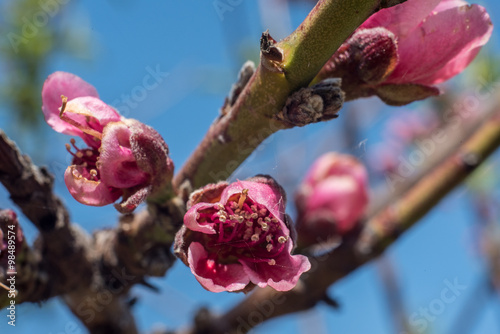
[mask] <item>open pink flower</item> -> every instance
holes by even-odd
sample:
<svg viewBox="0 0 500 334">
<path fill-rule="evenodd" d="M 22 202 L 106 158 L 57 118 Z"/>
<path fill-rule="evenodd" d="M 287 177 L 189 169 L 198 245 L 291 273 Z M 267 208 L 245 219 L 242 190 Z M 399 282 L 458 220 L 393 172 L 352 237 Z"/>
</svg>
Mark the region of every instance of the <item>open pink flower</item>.
<svg viewBox="0 0 500 334">
<path fill-rule="evenodd" d="M 298 215 L 296 223 L 299 243 L 303 247 L 335 239 L 351 231 L 364 213 L 368 200 L 368 179 L 366 169 L 354 157 L 335 153 L 326 153 L 316 160 L 308 172 L 304 180 L 298 189 L 295 199 Z"/>
<path fill-rule="evenodd" d="M 250 291 L 256 284 L 260 287 L 270 286 L 279 291 L 288 291 L 296 285 L 301 274 L 311 268 L 307 257 L 300 255 L 291 255 L 294 245 L 288 216 L 284 214 L 286 199 L 282 188 L 270 176 L 258 176 L 247 180 L 229 184 L 223 182 L 213 185 L 209 185 L 192 195 L 189 205 L 192 205 L 184 217 L 184 227 L 176 234 L 175 252 L 190 269 L 202 286 L 211 292 L 234 291 Z"/>
<path fill-rule="evenodd" d="M 42 91 L 43 111 L 47 122 L 55 131 L 81 137 L 89 147 L 84 149 L 77 148 L 74 138 L 71 141 L 74 151 L 68 143 L 66 148 L 73 156 L 73 163 L 65 172 L 65 182 L 72 196 L 81 203 L 94 206 L 110 205 L 122 196 L 122 203 L 114 206 L 121 212 L 131 212 L 148 196 L 153 194 L 171 180 L 173 172 L 173 164 L 168 156 L 168 147 L 162 138 L 154 129 L 135 120 L 121 117 L 116 110 L 100 100 L 94 87 L 72 74 L 64 72 L 55 72 L 46 79 Z"/>
<path fill-rule="evenodd" d="M 438 88 L 432 86 L 449 79 L 464 70 L 490 38 L 493 27 L 489 16 L 485 9 L 478 5 L 468 5 L 465 1 L 453 0 L 408 0 L 401 4 L 378 11 L 362 24 L 349 40 L 338 50 L 322 70 L 320 77 L 342 76 L 348 99 L 377 95 L 385 102 L 392 105 L 402 105 L 440 93 Z"/>
</svg>

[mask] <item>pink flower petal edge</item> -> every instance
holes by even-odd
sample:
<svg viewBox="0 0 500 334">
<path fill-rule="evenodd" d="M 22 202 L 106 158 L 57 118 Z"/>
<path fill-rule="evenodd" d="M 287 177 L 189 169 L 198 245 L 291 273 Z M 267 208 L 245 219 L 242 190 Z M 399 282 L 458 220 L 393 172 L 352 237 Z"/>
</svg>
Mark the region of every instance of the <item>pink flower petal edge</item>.
<svg viewBox="0 0 500 334">
<path fill-rule="evenodd" d="M 61 119 L 68 124 L 72 124 L 80 130 L 89 135 L 99 138 L 105 126 L 111 122 L 119 122 L 121 118 L 117 111 L 96 97 L 88 96 L 84 97 L 79 97 L 68 101 L 61 115 Z"/>
<path fill-rule="evenodd" d="M 66 96 L 70 100 L 78 97 L 87 96 L 98 98 L 99 96 L 95 88 L 91 85 L 79 77 L 70 73 L 58 71 L 48 76 L 44 83 L 42 90 L 42 110 L 46 121 L 55 131 L 70 135 L 81 136 L 81 130 L 63 121 L 59 118 L 60 108 L 62 105 L 61 95 Z"/>
<path fill-rule="evenodd" d="M 400 60 L 395 69 L 387 79 L 385 83 L 402 83 L 409 82 L 426 85 L 434 85 L 447 80 L 464 70 L 474 58 L 482 47 L 488 41 L 491 36 L 493 28 L 489 15 L 483 7 L 477 5 L 465 6 L 448 8 L 442 11 L 435 11 L 421 24 L 405 38 L 400 39 L 398 47 Z"/>
<path fill-rule="evenodd" d="M 301 275 L 311 269 L 311 264 L 306 256 L 300 255 L 286 256 L 292 251 L 293 245 L 291 241 L 287 246 L 287 252 L 277 258 L 275 258 L 276 264 L 270 267 L 267 263 L 250 263 L 240 259 L 240 263 L 241 263 L 245 272 L 253 283 L 262 288 L 268 285 L 278 291 L 289 291 L 295 287 Z"/>
<path fill-rule="evenodd" d="M 105 127 L 102 137 L 99 164 L 98 170 L 99 170 L 101 179 L 104 183 L 112 187 L 119 188 L 129 188 L 147 182 L 149 175 L 139 168 L 130 146 L 130 141 L 131 131 L 123 122 L 111 123 Z"/>
<path fill-rule="evenodd" d="M 188 260 L 191 271 L 193 274 L 203 287 L 209 291 L 218 292 L 228 291 L 230 292 L 243 290 L 248 284 L 250 280 L 246 272 L 242 270 L 241 266 L 238 264 L 218 264 L 214 259 L 210 259 L 208 253 L 203 246 L 199 242 L 194 242 L 189 246 L 188 255 Z"/>
<path fill-rule="evenodd" d="M 82 172 L 78 166 L 72 165 L 67 168 L 64 175 L 65 183 L 71 195 L 79 202 L 86 205 L 95 206 L 102 206 L 110 204 L 116 201 L 121 196 L 121 192 L 112 189 L 104 183 L 99 181 L 89 180 L 80 175 Z"/>
<path fill-rule="evenodd" d="M 364 29 L 379 27 L 384 27 L 402 38 L 408 35 L 421 21 L 425 19 L 440 2 L 440 0 L 407 0 L 407 1 L 398 5 L 383 9 L 369 17 L 359 28 Z"/>
</svg>

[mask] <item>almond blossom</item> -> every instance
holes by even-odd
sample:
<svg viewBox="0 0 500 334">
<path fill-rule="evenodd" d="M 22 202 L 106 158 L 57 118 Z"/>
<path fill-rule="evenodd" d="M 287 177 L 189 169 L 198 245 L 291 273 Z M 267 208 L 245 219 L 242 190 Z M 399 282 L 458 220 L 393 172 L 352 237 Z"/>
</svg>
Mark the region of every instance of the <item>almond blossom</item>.
<svg viewBox="0 0 500 334">
<path fill-rule="evenodd" d="M 43 113 L 48 124 L 58 132 L 80 137 L 88 147 L 84 148 L 77 147 L 75 139 L 71 139 L 71 146 L 66 144 L 67 149 L 73 156 L 73 164 L 66 169 L 64 177 L 68 190 L 77 201 L 86 205 L 99 206 L 110 204 L 122 196 L 122 202 L 114 206 L 122 213 L 131 212 L 145 199 L 159 190 L 171 180 L 173 172 L 173 164 L 168 155 L 168 147 L 160 135 L 152 128 L 136 120 L 122 117 L 116 110 L 99 99 L 96 89 L 77 76 L 67 72 L 55 72 L 47 78 L 42 89 Z"/>
<path fill-rule="evenodd" d="M 184 226 L 176 235 L 175 252 L 190 269 L 202 286 L 211 292 L 234 291 L 250 291 L 256 284 L 260 287 L 270 286 L 279 291 L 288 291 L 296 285 L 301 274 L 310 269 L 309 259 L 302 255 L 291 255 L 294 245 L 292 228 L 288 216 L 284 214 L 286 199 L 282 188 L 270 176 L 258 176 L 244 181 L 239 181 L 229 184 L 223 182 L 206 186 L 191 196 L 190 207 L 184 218 Z"/>
</svg>

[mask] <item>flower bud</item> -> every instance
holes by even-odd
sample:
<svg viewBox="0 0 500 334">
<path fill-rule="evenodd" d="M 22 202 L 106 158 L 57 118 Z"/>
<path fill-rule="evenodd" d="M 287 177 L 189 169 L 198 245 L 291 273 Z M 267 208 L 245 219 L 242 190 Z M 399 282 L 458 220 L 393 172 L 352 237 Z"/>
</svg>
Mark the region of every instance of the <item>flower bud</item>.
<svg viewBox="0 0 500 334">
<path fill-rule="evenodd" d="M 368 194 L 367 173 L 364 167 L 354 157 L 333 153 L 327 153 L 316 160 L 308 172 L 304 180 L 297 190 L 295 201 L 298 213 L 298 218 L 296 223 L 299 243 L 302 248 L 314 244 L 337 239 L 352 230 L 363 214 L 368 202 Z"/>
<path fill-rule="evenodd" d="M 308 124 L 325 121 L 338 117 L 338 113 L 342 106 L 344 101 L 344 94 L 340 88 L 340 80 L 331 78 L 324 80 L 317 84 L 311 87 L 305 87 L 293 93 L 287 100 L 284 109 L 275 117 L 289 126 L 304 126 Z"/>
<path fill-rule="evenodd" d="M 321 77 L 343 77 L 343 87 L 349 83 L 358 85 L 369 84 L 377 84 L 383 81 L 394 69 L 398 62 L 398 49 L 395 35 L 390 31 L 384 28 L 378 28 L 357 30 L 349 40 L 340 48 L 323 68 L 320 73 Z"/>
</svg>

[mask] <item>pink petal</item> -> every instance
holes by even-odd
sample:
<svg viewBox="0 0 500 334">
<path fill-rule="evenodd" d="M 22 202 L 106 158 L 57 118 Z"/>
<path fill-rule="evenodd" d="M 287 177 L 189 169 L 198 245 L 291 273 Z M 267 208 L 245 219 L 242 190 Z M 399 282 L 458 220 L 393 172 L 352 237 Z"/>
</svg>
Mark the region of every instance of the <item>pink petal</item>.
<svg viewBox="0 0 500 334">
<path fill-rule="evenodd" d="M 62 104 L 61 95 L 66 96 L 70 100 L 83 96 L 92 96 L 98 98 L 98 93 L 94 87 L 79 77 L 73 74 L 65 72 L 56 72 L 48 76 L 48 77 L 44 83 L 42 90 L 42 110 L 44 114 L 46 122 L 56 131 L 70 135 L 81 136 L 82 131 L 63 121 L 59 117 L 59 109 Z"/>
<path fill-rule="evenodd" d="M 360 185 L 352 176 L 347 175 L 343 176 L 331 176 L 316 186 L 313 193 L 307 198 L 306 211 L 306 216 L 309 214 L 318 216 L 331 217 L 339 233 L 344 233 L 352 229 L 359 218 L 363 215 L 368 203 L 368 197 L 366 187 Z M 319 214 L 320 210 L 324 214 Z"/>
<path fill-rule="evenodd" d="M 430 84 L 437 84 L 447 80 L 460 73 L 472 62 L 481 49 L 481 48 L 487 41 L 483 42 L 485 43 L 467 51 L 464 51 L 458 54 L 444 66 L 439 70 L 436 71 L 431 75 L 424 79 L 420 79 L 427 81 L 432 83 Z"/>
<path fill-rule="evenodd" d="M 432 85 L 446 80 L 457 74 L 467 66 L 477 53 L 479 48 L 487 42 L 492 32 L 492 24 L 488 14 L 482 6 L 473 5 L 452 8 L 439 12 L 434 12 L 416 29 L 405 38 L 399 40 L 400 62 L 387 80 L 387 83 L 417 83 L 425 85 Z"/>
<path fill-rule="evenodd" d="M 251 181 L 238 181 L 229 185 L 222 193 L 220 203 L 226 203 L 232 195 L 241 193 L 243 189 L 248 189 L 248 197 L 255 202 L 265 206 L 277 219 L 282 220 L 285 211 L 286 199 L 282 193 L 276 188 L 268 184 Z"/>
<path fill-rule="evenodd" d="M 152 185 L 152 191 L 162 187 L 172 179 L 174 167 L 172 160 L 168 156 L 169 150 L 167 145 L 159 133 L 151 127 L 133 119 L 123 120 L 130 130 L 130 148 L 133 154 L 138 167 L 150 176 L 150 182 Z"/>
<path fill-rule="evenodd" d="M 192 192 L 186 205 L 188 209 L 194 205 L 201 202 L 210 203 L 215 203 L 219 201 L 223 191 L 229 184 L 225 181 L 221 181 L 215 184 L 208 184 L 201 188 L 193 192 Z"/>
<path fill-rule="evenodd" d="M 368 176 L 363 165 L 358 162 L 358 160 L 351 156 L 340 154 L 332 152 L 324 154 L 316 160 L 310 168 L 303 182 L 313 187 L 318 183 L 321 182 L 330 176 L 339 175 L 337 176 L 348 175 L 353 177 L 361 184 L 367 186 L 368 182 Z"/>
<path fill-rule="evenodd" d="M 465 1 L 459 0 L 442 0 L 433 11 L 436 12 L 438 12 L 446 10 L 451 8 L 463 6 L 469 4 Z"/>
<path fill-rule="evenodd" d="M 439 4 L 440 0 L 407 0 L 406 2 L 389 8 L 382 9 L 368 18 L 360 27 L 364 29 L 379 27 L 383 27 L 395 33 L 399 38 L 403 38 L 408 34 L 423 20 L 427 17 L 435 7 Z"/>
<path fill-rule="evenodd" d="M 275 264 L 271 265 L 266 262 L 261 262 L 257 263 L 240 260 L 241 263 L 245 272 L 249 277 L 251 282 L 262 288 L 268 285 L 278 291 L 288 291 L 295 287 L 302 273 L 307 271 L 312 267 L 307 257 L 302 255 L 290 255 L 293 246 L 291 241 L 288 241 L 288 246 L 278 257 L 274 258 Z"/>
<path fill-rule="evenodd" d="M 123 122 L 114 122 L 106 125 L 103 130 L 101 144 L 98 168 L 101 180 L 109 186 L 117 188 L 130 188 L 145 183 L 149 178 L 148 174 L 139 169 L 135 158 L 130 148 L 130 139 L 131 131 Z"/>
<path fill-rule="evenodd" d="M 121 119 L 120 115 L 111 107 L 96 97 L 79 97 L 68 101 L 64 110 L 61 116 L 62 120 L 73 125 L 85 133 L 95 137 L 101 139 L 103 129 L 109 122 L 119 122 Z"/>
<path fill-rule="evenodd" d="M 200 243 L 196 242 L 192 242 L 189 247 L 188 254 L 188 261 L 191 271 L 203 287 L 208 290 L 213 292 L 234 291 L 243 290 L 250 281 L 250 280 L 240 264 L 219 264 L 213 259 L 209 258 L 208 253 Z"/>
<path fill-rule="evenodd" d="M 100 181 L 93 181 L 79 176 L 83 173 L 82 167 L 73 165 L 67 168 L 65 172 L 64 179 L 67 187 L 71 195 L 80 203 L 92 206 L 103 206 L 114 202 L 122 195 L 121 191 L 109 187 Z"/>
<path fill-rule="evenodd" d="M 190 230 L 199 232 L 207 234 L 217 234 L 211 223 L 203 224 L 198 223 L 199 215 L 199 211 L 209 209 L 213 209 L 217 210 L 217 206 L 214 204 L 201 202 L 196 204 L 190 208 L 187 212 L 184 217 L 184 225 Z"/>
<path fill-rule="evenodd" d="M 151 192 L 151 186 L 146 186 L 141 188 L 139 187 L 135 187 L 131 189 L 124 189 L 123 193 L 122 202 L 114 205 L 115 209 L 123 214 L 127 214 L 133 212 L 140 204 L 144 202 Z"/>
</svg>

